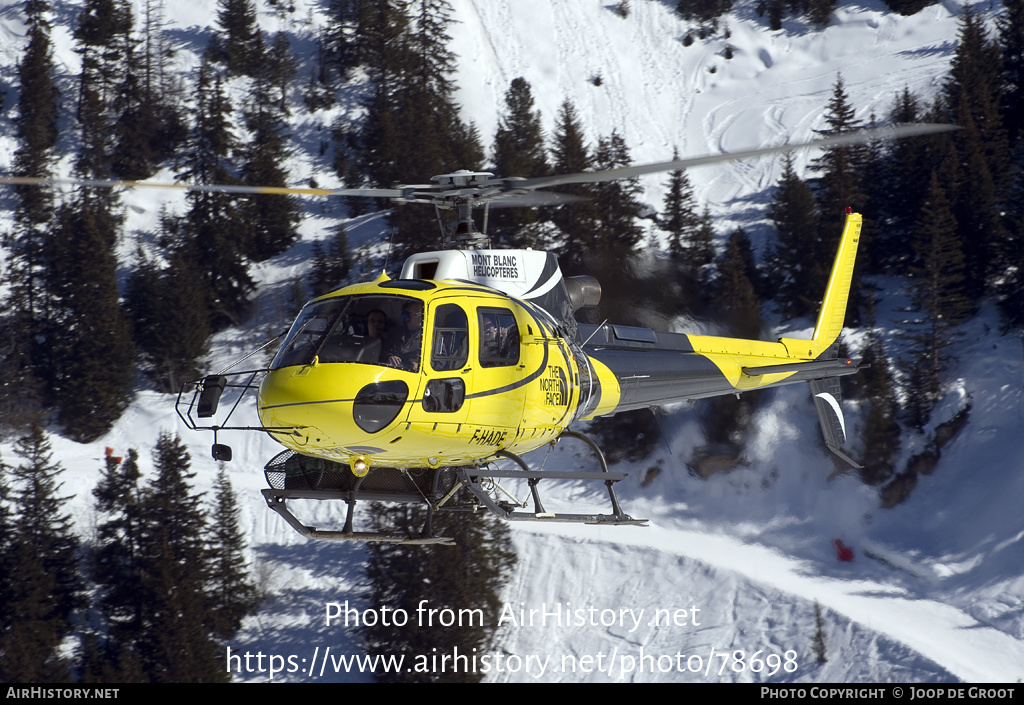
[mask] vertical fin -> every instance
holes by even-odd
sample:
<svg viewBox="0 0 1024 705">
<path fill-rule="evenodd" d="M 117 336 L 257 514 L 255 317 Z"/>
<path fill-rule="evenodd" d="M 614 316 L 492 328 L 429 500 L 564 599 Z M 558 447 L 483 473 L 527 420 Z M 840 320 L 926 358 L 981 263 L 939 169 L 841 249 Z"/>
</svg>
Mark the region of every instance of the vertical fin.
<svg viewBox="0 0 1024 705">
<path fill-rule="evenodd" d="M 817 349 L 823 350 L 832 344 L 838 337 L 843 327 L 862 225 L 862 216 L 858 214 L 848 213 L 839 247 L 830 276 L 813 336 Z"/>
<path fill-rule="evenodd" d="M 779 338 L 779 342 L 783 343 L 787 348 L 791 357 L 806 360 L 825 359 L 836 356 L 829 352 L 842 330 L 850 291 L 862 224 L 861 214 L 848 213 L 840 242 L 824 296 L 812 339 Z"/>
</svg>

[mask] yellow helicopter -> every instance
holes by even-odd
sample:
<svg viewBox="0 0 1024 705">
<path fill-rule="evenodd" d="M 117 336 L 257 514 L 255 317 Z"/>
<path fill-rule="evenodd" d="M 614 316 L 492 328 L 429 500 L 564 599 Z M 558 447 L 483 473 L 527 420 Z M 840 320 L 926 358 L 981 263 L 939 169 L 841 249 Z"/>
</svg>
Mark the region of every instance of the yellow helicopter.
<svg viewBox="0 0 1024 705">
<path fill-rule="evenodd" d="M 566 202 L 563 195 L 535 190 L 567 183 L 603 181 L 792 149 L 788 146 L 613 170 L 528 179 L 496 179 L 490 173 L 462 171 L 434 177 L 432 185 L 335 192 L 433 204 L 438 210 L 457 209 L 459 217 L 446 233 L 455 248 L 410 256 L 397 279 L 386 276 L 333 291 L 306 304 L 291 327 L 268 369 L 244 372 L 243 393 L 255 388 L 260 427 L 287 448 L 264 468 L 271 488 L 262 491 L 269 505 L 301 534 L 313 538 L 429 543 L 448 543 L 430 531 L 433 512 L 466 505 L 452 500 L 460 488 L 468 491 L 472 503 L 508 520 L 646 524 L 622 511 L 613 486 L 626 475 L 610 472 L 598 445 L 586 435 L 569 429 L 573 423 L 624 411 L 799 382 L 809 382 L 827 447 L 852 466 L 857 464 L 841 450 L 846 437 L 838 378 L 858 371 L 854 361 L 838 358 L 835 343 L 842 329 L 861 229 L 861 215 L 848 213 L 817 323 L 810 339 L 783 338 L 772 342 L 673 333 L 629 326 L 576 324 L 574 310 L 600 301 L 600 284 L 590 276 L 563 278 L 552 252 L 490 249 L 485 233 L 477 232 L 471 211 L 496 200 L 534 204 Z M 359 499 L 423 503 L 429 510 L 420 535 L 361 532 L 354 529 L 354 508 Z M 566 514 L 546 511 L 538 488 L 541 480 L 597 480 L 606 484 L 611 508 L 608 514 Z M 530 468 L 523 455 L 568 437 L 586 443 L 596 459 L 594 472 Z M 342 530 L 322 530 L 302 524 L 286 507 L 289 499 L 343 500 L 349 510 Z M 229 378 L 216 374 L 186 385 L 184 420 L 212 417 Z M 812 142 L 799 147 L 821 147 L 865 141 L 882 135 L 903 137 L 945 130 L 946 126 L 914 125 L 883 131 L 867 130 Z M 503 492 L 501 482 L 516 479 L 528 483 L 532 507 Z M 228 459 L 231 450 L 214 440 L 214 457 Z"/>
<path fill-rule="evenodd" d="M 842 329 L 861 229 L 861 216 L 849 212 L 813 335 L 808 339 L 781 338 L 774 342 L 674 333 L 628 326 L 577 324 L 573 311 L 600 301 L 600 284 L 590 276 L 563 278 L 552 252 L 490 249 L 485 233 L 477 231 L 471 211 L 495 201 L 531 206 L 565 202 L 573 198 L 537 189 L 571 183 L 606 181 L 803 148 L 840 146 L 883 137 L 908 137 L 950 129 L 940 125 L 909 125 L 860 131 L 805 143 L 609 170 L 528 179 L 494 178 L 490 173 L 462 171 L 434 177 L 432 184 L 383 189 L 270 189 L 232 186 L 230 191 L 384 197 L 458 211 L 458 220 L 445 231 L 452 249 L 412 255 L 394 280 L 386 276 L 335 290 L 304 305 L 267 368 L 210 375 L 183 385 L 175 407 L 188 428 L 214 431 L 213 458 L 230 461 L 232 449 L 217 442 L 218 431 L 253 430 L 267 433 L 287 448 L 267 463 L 265 499 L 295 530 L 310 538 L 417 543 L 451 543 L 431 531 L 433 513 L 472 505 L 509 520 L 644 525 L 621 509 L 613 486 L 627 475 L 611 472 L 597 443 L 569 427 L 574 423 L 624 411 L 808 381 L 828 449 L 854 466 L 842 450 L 846 435 L 838 378 L 858 371 L 854 361 L 838 358 L 835 343 Z M 363 500 L 423 503 L 428 515 L 420 534 L 357 531 L 354 520 L 356 503 Z M 606 484 L 611 512 L 571 514 L 546 511 L 538 484 L 545 480 L 595 480 Z M 596 461 L 593 471 L 563 471 L 530 467 L 523 455 L 568 437 L 586 444 Z M 286 506 L 290 499 L 341 500 L 349 505 L 343 529 L 324 530 L 302 524 Z M 242 399 L 254 391 L 260 426 L 230 426 L 229 421 Z M 533 503 L 516 501 L 500 483 L 525 480 Z M 209 426 L 202 420 L 216 418 L 223 393 L 229 389 L 238 394 L 224 420 Z M 7 177 L 9 183 L 40 182 Z M 127 185 L 165 187 L 145 182 Z M 126 185 L 96 181 L 89 185 Z"/>
</svg>

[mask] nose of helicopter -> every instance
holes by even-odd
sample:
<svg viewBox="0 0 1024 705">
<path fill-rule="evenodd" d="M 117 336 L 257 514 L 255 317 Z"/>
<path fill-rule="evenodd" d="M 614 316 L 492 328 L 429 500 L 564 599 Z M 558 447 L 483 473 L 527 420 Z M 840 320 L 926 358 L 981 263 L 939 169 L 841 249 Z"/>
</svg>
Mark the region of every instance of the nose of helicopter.
<svg viewBox="0 0 1024 705">
<path fill-rule="evenodd" d="M 272 434 L 283 444 L 299 452 L 324 454 L 343 459 L 355 453 L 364 453 L 364 447 L 376 442 L 376 436 L 399 418 L 409 396 L 409 385 L 403 380 L 386 378 L 386 370 L 353 365 L 326 364 L 277 369 L 267 374 L 260 386 L 258 394 L 258 412 L 261 423 L 268 428 L 295 428 L 299 434 Z"/>
</svg>

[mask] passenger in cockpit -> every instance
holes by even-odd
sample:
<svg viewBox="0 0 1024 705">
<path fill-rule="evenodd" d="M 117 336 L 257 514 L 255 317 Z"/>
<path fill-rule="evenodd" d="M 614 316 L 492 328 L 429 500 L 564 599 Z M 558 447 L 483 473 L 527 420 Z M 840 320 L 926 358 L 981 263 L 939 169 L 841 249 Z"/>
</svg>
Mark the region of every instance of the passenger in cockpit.
<svg viewBox="0 0 1024 705">
<path fill-rule="evenodd" d="M 401 330 L 388 348 L 387 362 L 402 369 L 418 373 L 422 338 L 423 304 L 418 301 L 408 301 L 402 308 L 402 317 L 406 327 Z"/>
<path fill-rule="evenodd" d="M 387 347 L 387 337 L 385 332 L 387 328 L 388 318 L 385 312 L 379 309 L 373 309 L 367 315 L 367 337 L 381 340 L 380 345 L 379 361 L 384 362 L 388 361 L 388 357 L 385 351 Z"/>
</svg>

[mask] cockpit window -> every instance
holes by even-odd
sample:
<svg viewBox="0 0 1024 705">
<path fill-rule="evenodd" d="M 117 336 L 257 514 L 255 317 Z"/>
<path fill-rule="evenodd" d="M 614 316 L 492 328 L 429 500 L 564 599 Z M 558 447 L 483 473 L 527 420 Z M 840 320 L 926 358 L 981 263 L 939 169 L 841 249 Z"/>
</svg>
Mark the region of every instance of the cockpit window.
<svg viewBox="0 0 1024 705">
<path fill-rule="evenodd" d="M 272 370 L 297 365 L 310 365 L 315 358 L 321 363 L 348 362 L 385 365 L 414 371 L 418 370 L 422 332 L 422 301 L 398 296 L 359 296 L 337 297 L 307 305 L 296 320 L 271 366 Z"/>
<path fill-rule="evenodd" d="M 330 328 L 334 325 L 344 307 L 344 299 L 335 298 L 320 302 L 312 303 L 304 307 L 300 313 L 271 365 L 272 369 L 296 365 L 310 364 Z"/>
</svg>

